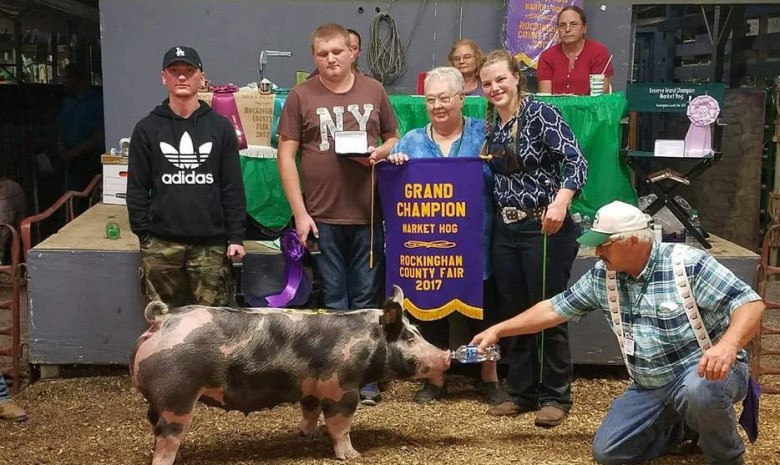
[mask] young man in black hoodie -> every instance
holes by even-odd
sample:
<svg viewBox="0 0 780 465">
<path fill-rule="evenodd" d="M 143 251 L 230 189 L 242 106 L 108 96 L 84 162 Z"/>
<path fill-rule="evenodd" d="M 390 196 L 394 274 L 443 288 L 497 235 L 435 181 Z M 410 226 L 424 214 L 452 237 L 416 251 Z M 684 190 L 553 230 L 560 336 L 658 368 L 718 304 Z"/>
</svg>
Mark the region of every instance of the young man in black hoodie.
<svg viewBox="0 0 780 465">
<path fill-rule="evenodd" d="M 235 131 L 227 119 L 216 113 L 204 102 L 198 100 L 198 89 L 205 81 L 202 63 L 196 50 L 178 45 L 165 52 L 162 67 L 162 84 L 168 89 L 168 98 L 137 124 L 132 134 L 128 170 L 127 205 L 131 229 L 139 238 L 142 257 L 140 273 L 143 293 L 150 300 L 160 300 L 172 306 L 178 306 L 194 303 L 213 306 L 229 305 L 230 298 L 229 258 L 241 258 L 245 255 L 243 241 L 246 206 Z"/>
</svg>

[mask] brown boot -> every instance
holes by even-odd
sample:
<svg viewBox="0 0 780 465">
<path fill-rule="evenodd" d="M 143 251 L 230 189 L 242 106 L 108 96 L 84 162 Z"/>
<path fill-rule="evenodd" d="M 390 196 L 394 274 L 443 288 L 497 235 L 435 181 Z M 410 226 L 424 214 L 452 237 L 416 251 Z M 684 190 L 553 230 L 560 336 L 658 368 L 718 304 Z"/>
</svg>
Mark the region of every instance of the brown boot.
<svg viewBox="0 0 780 465">
<path fill-rule="evenodd" d="M 568 413 L 568 412 L 554 405 L 544 405 L 539 411 L 536 416 L 534 424 L 538 427 L 542 427 L 551 428 L 559 425 L 564 420 Z"/>
<path fill-rule="evenodd" d="M 529 406 L 521 406 L 510 399 L 488 409 L 486 414 L 493 416 L 516 416 L 525 413 L 538 410 L 537 408 Z"/>
<path fill-rule="evenodd" d="M 0 419 L 9 421 L 13 421 L 18 422 L 27 420 L 27 416 L 25 411 L 15 403 L 12 401 L 0 404 Z"/>
</svg>

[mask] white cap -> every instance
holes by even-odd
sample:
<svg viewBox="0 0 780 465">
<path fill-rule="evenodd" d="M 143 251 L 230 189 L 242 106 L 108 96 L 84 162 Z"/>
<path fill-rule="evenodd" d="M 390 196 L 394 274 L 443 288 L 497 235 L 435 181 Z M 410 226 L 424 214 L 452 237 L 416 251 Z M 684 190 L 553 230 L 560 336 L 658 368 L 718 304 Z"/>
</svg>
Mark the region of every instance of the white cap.
<svg viewBox="0 0 780 465">
<path fill-rule="evenodd" d="M 583 245 L 590 247 L 595 247 L 602 244 L 615 234 L 631 232 L 641 230 L 649 227 L 649 217 L 638 208 L 629 204 L 619 201 L 614 201 L 598 209 L 596 213 L 591 229 L 578 238 L 578 242 Z"/>
</svg>

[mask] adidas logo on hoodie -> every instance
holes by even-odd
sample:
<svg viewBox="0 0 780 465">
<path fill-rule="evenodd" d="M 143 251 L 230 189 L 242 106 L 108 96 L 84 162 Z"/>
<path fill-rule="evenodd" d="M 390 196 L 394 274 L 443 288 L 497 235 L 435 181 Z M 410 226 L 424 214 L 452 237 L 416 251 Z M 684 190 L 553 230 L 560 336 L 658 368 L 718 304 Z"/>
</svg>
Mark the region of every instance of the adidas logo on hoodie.
<svg viewBox="0 0 780 465">
<path fill-rule="evenodd" d="M 167 173 L 162 176 L 162 183 L 170 185 L 195 185 L 214 184 L 213 174 L 209 173 L 195 173 L 193 170 L 197 168 L 207 160 L 212 150 L 213 142 L 208 142 L 200 145 L 196 154 L 191 136 L 185 131 L 180 140 L 178 150 L 171 145 L 165 142 L 160 142 L 160 148 L 166 159 L 181 170 L 173 174 Z"/>
</svg>

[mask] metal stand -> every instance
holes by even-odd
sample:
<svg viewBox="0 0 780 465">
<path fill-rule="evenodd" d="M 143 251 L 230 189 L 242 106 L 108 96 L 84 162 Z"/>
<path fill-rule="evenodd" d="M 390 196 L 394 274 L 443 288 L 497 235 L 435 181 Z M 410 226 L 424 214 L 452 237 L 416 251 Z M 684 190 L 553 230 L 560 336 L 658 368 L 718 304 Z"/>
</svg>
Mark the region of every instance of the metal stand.
<svg viewBox="0 0 780 465">
<path fill-rule="evenodd" d="M 690 215 L 674 198 L 676 189 L 681 185 L 690 185 L 691 181 L 705 171 L 721 158 L 722 154 L 718 152 L 709 157 L 699 158 L 700 159 L 669 157 L 651 157 L 643 153 L 626 151 L 626 163 L 636 174 L 639 182 L 646 184 L 658 198 L 643 211 L 652 216 L 665 206 L 669 209 L 685 228 L 688 233 L 694 236 L 705 249 L 711 249 L 711 245 L 707 240 L 708 234 L 693 227 L 690 222 Z M 683 174 L 667 169 L 654 173 L 648 173 L 639 162 L 643 158 L 678 160 L 694 160 L 698 162 L 689 170 Z"/>
</svg>

